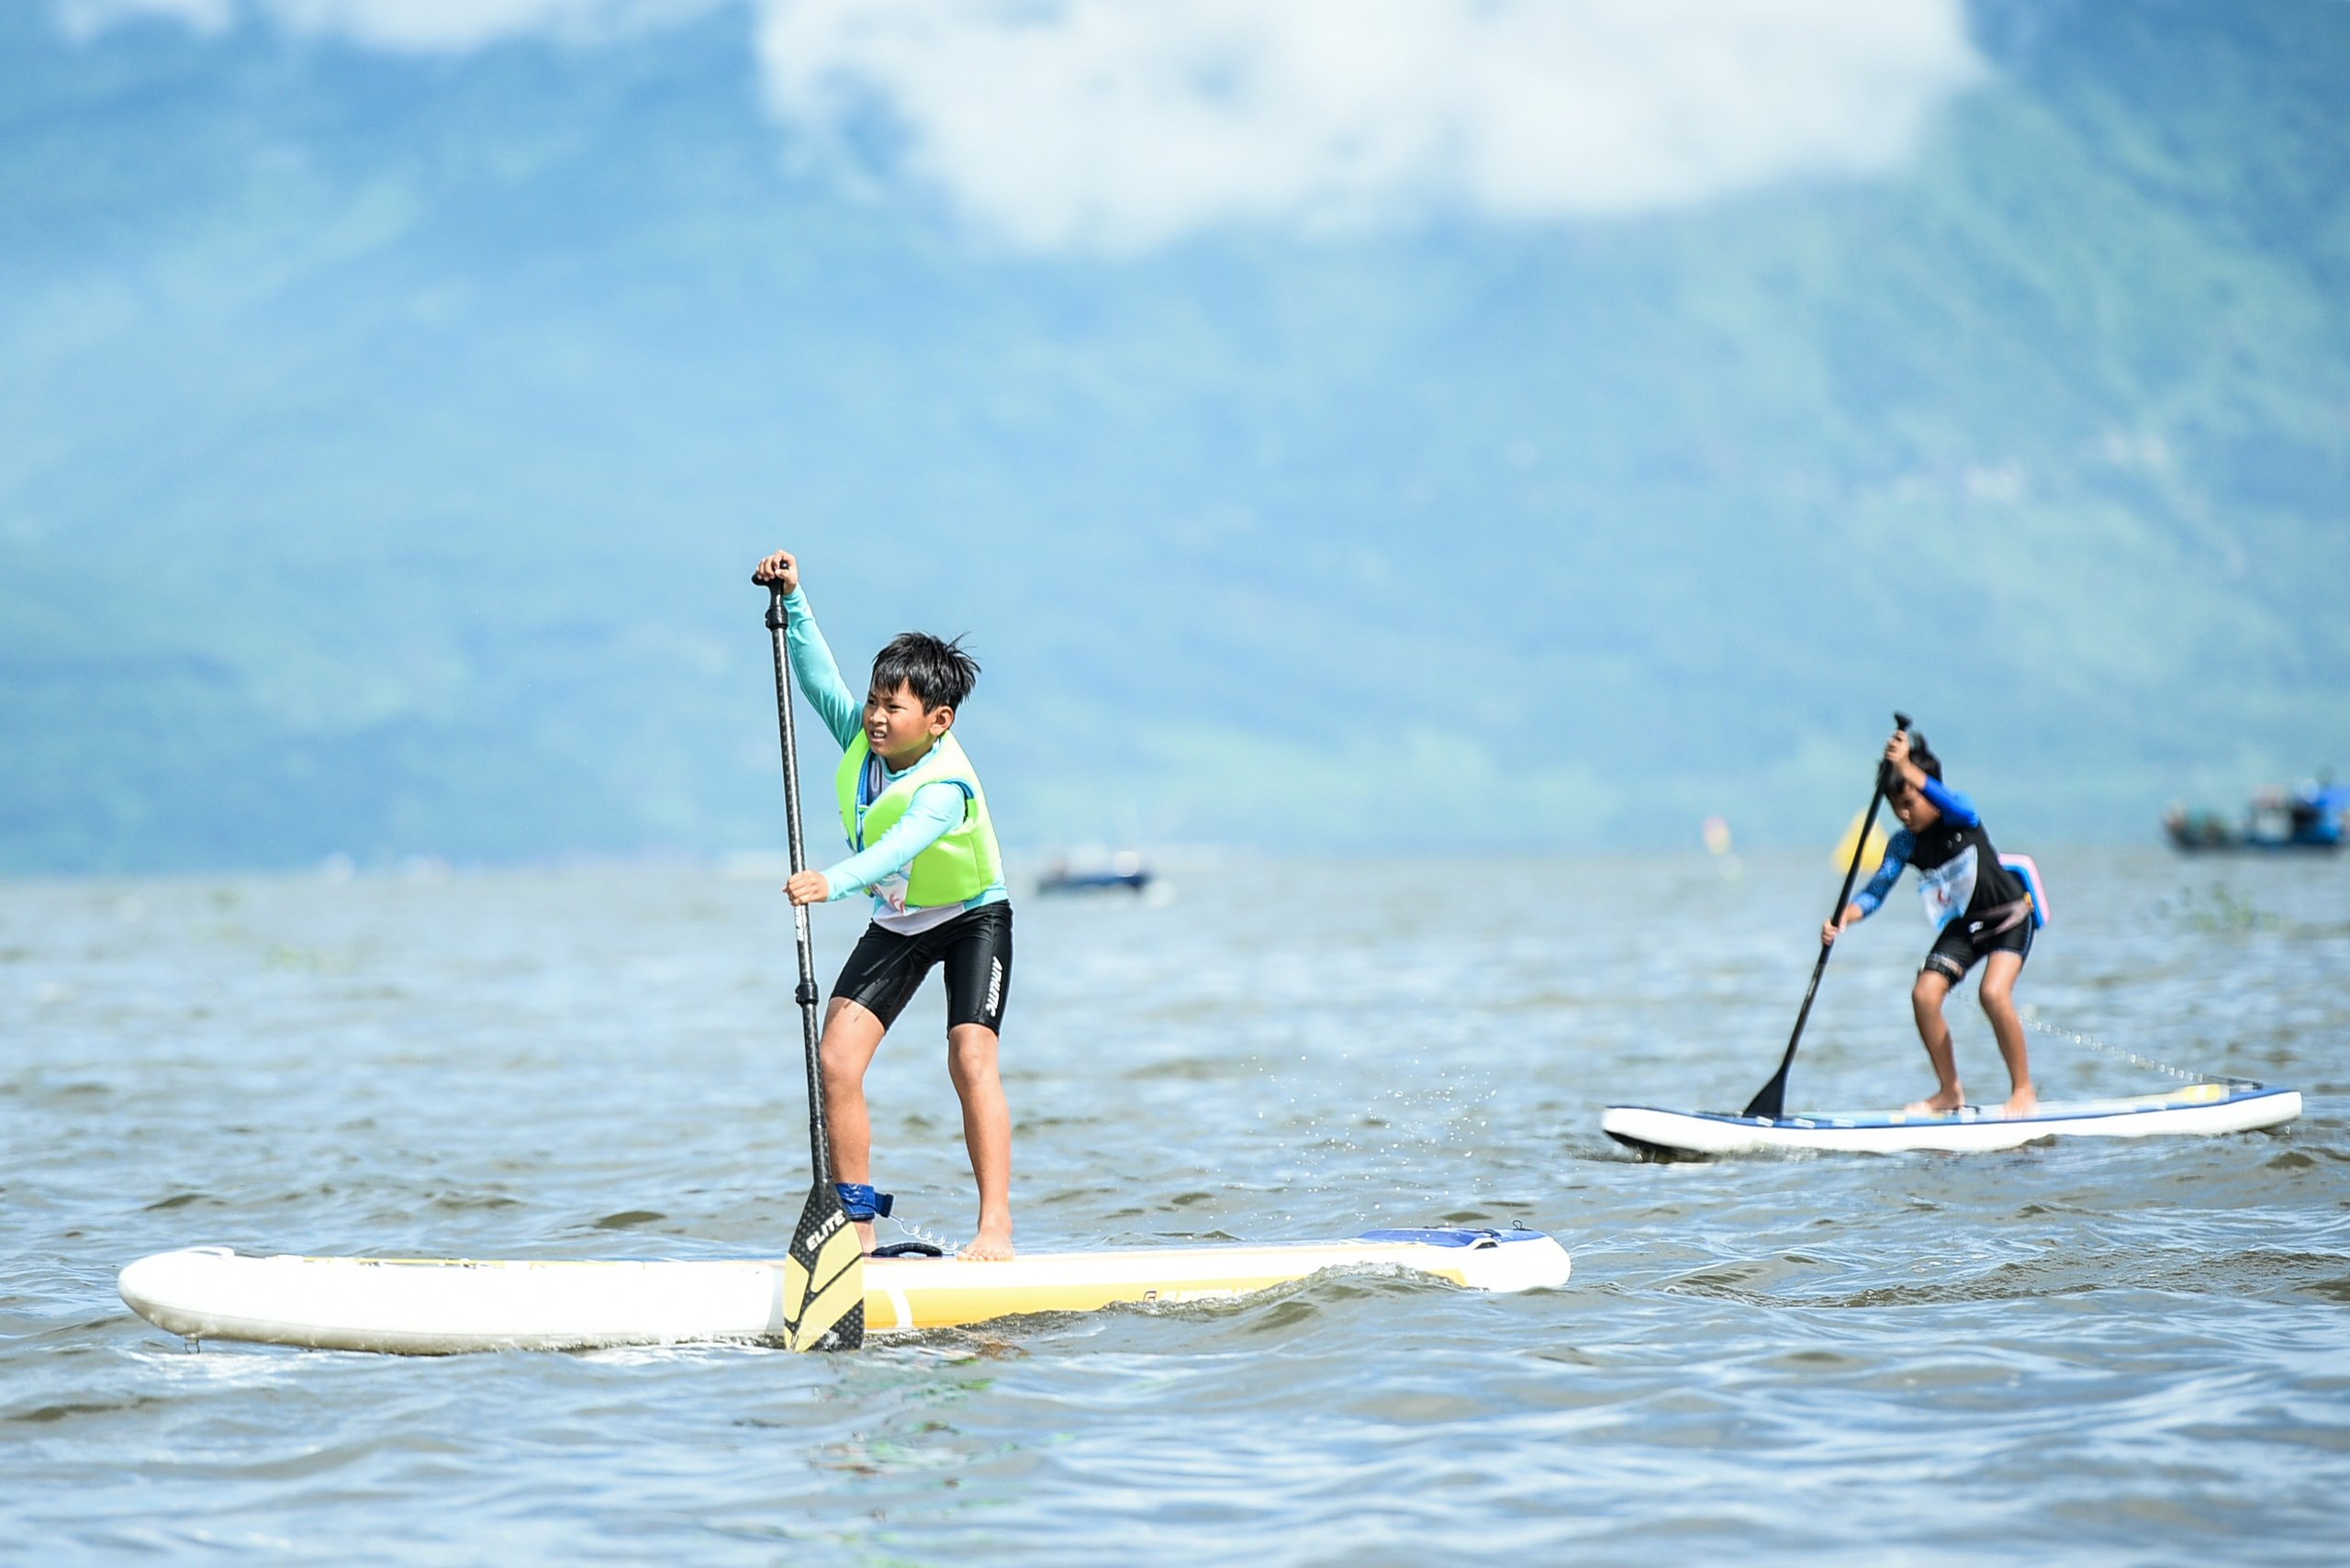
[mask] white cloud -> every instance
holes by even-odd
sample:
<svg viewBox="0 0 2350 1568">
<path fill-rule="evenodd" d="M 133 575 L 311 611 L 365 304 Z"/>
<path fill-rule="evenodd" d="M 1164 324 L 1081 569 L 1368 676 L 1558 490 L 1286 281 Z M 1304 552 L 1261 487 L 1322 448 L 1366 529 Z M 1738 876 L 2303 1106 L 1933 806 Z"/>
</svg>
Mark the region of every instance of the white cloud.
<svg viewBox="0 0 2350 1568">
<path fill-rule="evenodd" d="M 1623 212 L 1684 205 L 1793 174 L 1880 173 L 1903 160 L 1930 112 L 1983 74 L 1956 0 L 764 0 L 760 43 L 776 107 L 790 121 L 821 128 L 879 108 L 903 129 L 907 161 L 974 216 L 1030 246 L 1142 247 L 1231 221 L 1350 225 L 1450 207 L 1516 219 Z"/>
<path fill-rule="evenodd" d="M 1986 73 L 1966 37 L 1962 0 L 241 0 L 242 8 L 295 28 L 405 50 L 454 50 L 533 31 L 593 38 L 738 4 L 750 9 L 775 113 L 813 143 L 845 154 L 849 127 L 894 126 L 895 174 L 929 183 L 976 222 L 1027 247 L 1136 251 L 1221 225 L 1357 228 L 1447 211 L 1531 221 L 1683 207 L 1791 177 L 1875 174 L 1899 166 L 1934 110 Z M 61 0 L 70 24 L 88 30 L 131 13 L 162 14 L 217 29 L 239 12 L 240 0 Z"/>
</svg>

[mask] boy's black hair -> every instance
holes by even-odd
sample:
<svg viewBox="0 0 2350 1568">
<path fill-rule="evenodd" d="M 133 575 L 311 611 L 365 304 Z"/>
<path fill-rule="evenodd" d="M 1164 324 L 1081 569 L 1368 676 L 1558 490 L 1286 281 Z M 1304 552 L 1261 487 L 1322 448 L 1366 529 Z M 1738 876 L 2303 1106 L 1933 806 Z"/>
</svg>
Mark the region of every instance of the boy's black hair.
<svg viewBox="0 0 2350 1568">
<path fill-rule="evenodd" d="M 1912 731 L 1909 735 L 1910 760 L 1930 778 L 1938 781 L 1942 778 L 1942 767 L 1940 760 L 1930 749 L 1922 733 Z"/>
<path fill-rule="evenodd" d="M 910 632 L 898 635 L 877 655 L 872 666 L 870 690 L 884 693 L 894 692 L 902 682 L 927 711 L 944 707 L 960 711 L 981 668 L 972 655 L 961 648 L 959 637 L 950 642 L 924 633 Z"/>
</svg>

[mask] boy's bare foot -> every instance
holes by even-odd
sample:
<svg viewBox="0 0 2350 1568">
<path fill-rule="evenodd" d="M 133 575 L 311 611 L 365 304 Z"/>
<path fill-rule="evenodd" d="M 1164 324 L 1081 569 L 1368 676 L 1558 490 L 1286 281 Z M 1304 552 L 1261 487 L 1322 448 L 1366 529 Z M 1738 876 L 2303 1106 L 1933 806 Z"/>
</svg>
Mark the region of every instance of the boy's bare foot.
<svg viewBox="0 0 2350 1568">
<path fill-rule="evenodd" d="M 2002 1108 L 2001 1115 L 2010 1120 L 2032 1116 L 2039 1106 L 2035 1089 L 2026 1086 L 2014 1092 Z"/>
<path fill-rule="evenodd" d="M 874 1224 L 868 1221 L 852 1221 L 853 1226 L 859 1238 L 861 1250 L 868 1257 L 874 1252 L 876 1246 L 876 1235 Z"/>
<path fill-rule="evenodd" d="M 1965 1103 L 1963 1090 L 1954 1089 L 1945 1093 L 1938 1093 L 1928 1099 L 1908 1103 L 1903 1109 L 1903 1114 L 1908 1115 L 1930 1114 L 1947 1114 L 1961 1109 Z"/>
<path fill-rule="evenodd" d="M 958 1258 L 970 1260 L 1008 1260 L 1015 1256 L 1009 1225 L 993 1226 L 983 1225 L 975 1238 L 957 1253 Z"/>
</svg>

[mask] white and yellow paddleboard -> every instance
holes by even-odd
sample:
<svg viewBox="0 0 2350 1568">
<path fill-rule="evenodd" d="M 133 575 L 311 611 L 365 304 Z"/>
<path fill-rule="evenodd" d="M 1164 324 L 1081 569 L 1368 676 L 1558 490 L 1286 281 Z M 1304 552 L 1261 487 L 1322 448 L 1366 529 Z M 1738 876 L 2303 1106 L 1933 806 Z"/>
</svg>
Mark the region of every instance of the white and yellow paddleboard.
<svg viewBox="0 0 2350 1568">
<path fill-rule="evenodd" d="M 1810 1112 L 1766 1117 L 1622 1105 L 1606 1107 L 1601 1126 L 1610 1137 L 1645 1155 L 1668 1158 L 1785 1151 L 1891 1152 L 1919 1150 L 1960 1152 L 2001 1149 L 2052 1137 L 2206 1136 L 2254 1130 L 2288 1123 L 2302 1110 L 2300 1092 L 2252 1083 L 2210 1081 L 2143 1096 L 2077 1102 L 2043 1102 L 2033 1115 L 2009 1119 L 1994 1110 L 1969 1106 L 1954 1113 Z"/>
<path fill-rule="evenodd" d="M 495 1261 L 246 1256 L 216 1247 L 147 1256 L 122 1270 L 118 1288 L 125 1302 L 148 1321 L 191 1340 L 241 1340 L 314 1348 L 417 1354 L 771 1339 L 781 1336 L 783 1260 Z M 1572 1267 L 1564 1248 L 1539 1231 L 1378 1230 L 1347 1241 L 1128 1249 L 1024 1255 L 1007 1261 L 968 1261 L 952 1258 L 875 1258 L 865 1263 L 865 1319 L 868 1334 L 950 1327 L 1027 1314 L 1089 1311 L 1119 1303 L 1176 1304 L 1234 1298 L 1334 1269 L 1400 1269 L 1480 1291 L 1510 1292 L 1563 1285 Z"/>
</svg>

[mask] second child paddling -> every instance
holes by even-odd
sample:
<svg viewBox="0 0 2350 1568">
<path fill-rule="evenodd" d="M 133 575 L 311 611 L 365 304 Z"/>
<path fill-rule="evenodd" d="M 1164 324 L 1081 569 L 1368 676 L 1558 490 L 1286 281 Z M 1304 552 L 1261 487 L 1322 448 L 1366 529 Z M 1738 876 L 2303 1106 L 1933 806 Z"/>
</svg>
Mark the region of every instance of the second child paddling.
<svg viewBox="0 0 2350 1568">
<path fill-rule="evenodd" d="M 2011 1091 L 2002 1113 L 2009 1117 L 2030 1116 L 2038 1105 L 2030 1073 L 2024 1031 L 2013 1000 L 2014 985 L 2031 948 L 2036 923 L 2032 896 L 2022 877 L 2003 863 L 1969 798 L 1942 784 L 1942 767 L 1921 736 L 1897 730 L 1886 745 L 1887 801 L 1903 825 L 1889 840 L 1882 864 L 1868 884 L 1821 933 L 1825 943 L 1878 909 L 1906 865 L 1917 868 L 1928 917 L 1937 933 L 1912 990 L 1915 1021 L 1939 1084 L 1933 1095 L 1904 1108 L 1910 1114 L 1952 1113 L 1965 1105 L 1943 1007 L 1948 992 L 1979 959 L 1986 963 L 1978 992 L 2010 1077 Z"/>
</svg>

